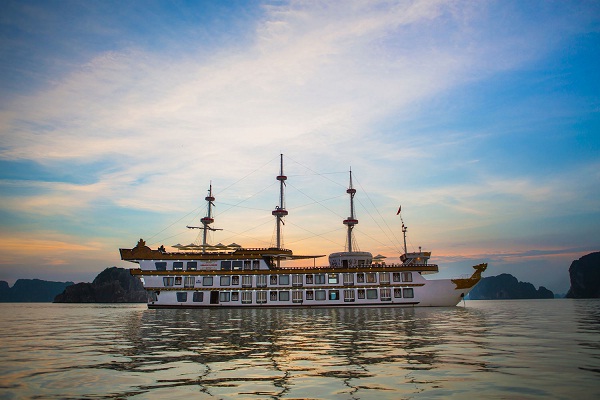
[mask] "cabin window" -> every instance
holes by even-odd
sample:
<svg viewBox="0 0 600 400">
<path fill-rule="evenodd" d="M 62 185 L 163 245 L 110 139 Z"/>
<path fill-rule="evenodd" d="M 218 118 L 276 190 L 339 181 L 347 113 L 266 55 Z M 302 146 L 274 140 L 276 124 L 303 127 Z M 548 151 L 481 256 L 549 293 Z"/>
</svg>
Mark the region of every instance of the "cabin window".
<svg viewBox="0 0 600 400">
<path fill-rule="evenodd" d="M 338 284 L 338 274 L 334 273 L 330 274 L 328 274 L 328 284 Z"/>
<path fill-rule="evenodd" d="M 173 262 L 173 270 L 183 270 L 183 262 Z"/>
<path fill-rule="evenodd" d="M 260 269 L 260 261 L 258 260 L 253 260 L 253 269 L 256 270 Z"/>
<path fill-rule="evenodd" d="M 413 288 L 404 288 L 403 291 L 403 297 L 406 298 L 414 298 L 414 292 Z"/>
<path fill-rule="evenodd" d="M 277 291 L 271 291 L 270 294 L 270 301 L 277 301 Z"/>
<path fill-rule="evenodd" d="M 382 301 L 391 301 L 391 289 L 389 288 L 381 288 L 380 291 L 380 297 Z"/>
<path fill-rule="evenodd" d="M 252 287 L 252 276 L 250 275 L 246 275 L 242 276 L 242 287 Z"/>
<path fill-rule="evenodd" d="M 187 292 L 176 292 L 177 302 L 181 303 L 186 302 L 187 302 Z"/>
<path fill-rule="evenodd" d="M 398 288 L 395 288 L 394 291 L 394 297 L 397 298 L 401 298 L 402 296 L 402 289 Z"/>
<path fill-rule="evenodd" d="M 187 270 L 197 270 L 197 262 L 195 261 L 191 261 L 187 262 Z"/>
<path fill-rule="evenodd" d="M 324 290 L 316 290 L 315 293 L 315 300 L 325 300 L 326 298 L 326 291 Z"/>
<path fill-rule="evenodd" d="M 381 284 L 389 284 L 390 282 L 390 273 L 388 272 L 380 272 L 379 275 L 379 280 Z"/>
<path fill-rule="evenodd" d="M 366 291 L 366 295 L 367 299 L 377 299 L 378 297 L 377 293 L 377 289 L 367 289 Z"/>
<path fill-rule="evenodd" d="M 349 273 L 344 273 L 343 276 L 343 284 L 346 285 L 352 285 L 354 282 L 354 278 L 353 274 Z"/>
<path fill-rule="evenodd" d="M 357 283 L 364 283 L 365 281 L 364 273 L 357 273 Z"/>
<path fill-rule="evenodd" d="M 355 300 L 355 291 L 352 289 L 347 289 L 343 291 L 344 295 L 344 301 L 347 302 L 354 302 Z"/>
<path fill-rule="evenodd" d="M 166 269 L 167 263 L 165 262 L 155 262 L 155 264 L 156 270 L 161 271 L 165 271 Z"/>
<path fill-rule="evenodd" d="M 231 261 L 221 261 L 221 270 L 231 270 Z"/>
<path fill-rule="evenodd" d="M 313 275 L 311 274 L 307 274 L 306 277 L 306 284 L 313 284 Z"/>
<path fill-rule="evenodd" d="M 250 291 L 245 291 L 243 292 L 242 293 L 242 304 L 251 304 L 252 302 L 252 292 Z"/>
<path fill-rule="evenodd" d="M 231 294 L 228 292 L 220 292 L 219 294 L 219 298 L 220 302 L 229 302 L 230 300 Z"/>
<path fill-rule="evenodd" d="M 413 281 L 412 276 L 412 272 L 402 272 L 402 281 L 405 282 L 411 282 Z"/>
<path fill-rule="evenodd" d="M 301 303 L 303 300 L 303 292 L 300 290 L 296 290 L 292 291 L 292 302 L 297 303 Z"/>
<path fill-rule="evenodd" d="M 292 285 L 295 286 L 302 286 L 303 284 L 303 276 L 299 274 L 296 274 L 292 275 Z"/>
<path fill-rule="evenodd" d="M 325 274 L 315 274 L 314 276 L 314 280 L 315 284 L 325 284 L 326 281 Z"/>
<path fill-rule="evenodd" d="M 307 292 L 306 290 L 306 299 L 309 300 L 313 300 L 314 296 L 314 292 L 312 290 L 308 290 Z"/>
<path fill-rule="evenodd" d="M 220 285 L 223 286 L 228 286 L 230 285 L 231 277 L 229 276 L 221 276 L 220 279 Z"/>
<path fill-rule="evenodd" d="M 256 294 L 256 303 L 261 304 L 263 304 L 267 302 L 267 292 L 265 291 L 257 291 Z"/>
<path fill-rule="evenodd" d="M 232 264 L 232 269 L 235 270 L 242 270 L 243 265 L 243 261 L 233 261 Z"/>
<path fill-rule="evenodd" d="M 231 301 L 239 301 L 239 292 L 232 292 L 231 295 Z"/>
<path fill-rule="evenodd" d="M 232 276 L 231 283 L 233 285 L 239 285 L 239 276 Z"/>
<path fill-rule="evenodd" d="M 394 282 L 400 282 L 400 273 L 396 272 L 392 274 L 392 278 Z"/>
<path fill-rule="evenodd" d="M 289 291 L 280 291 L 279 294 L 279 301 L 289 301 L 290 299 L 290 295 Z"/>
<path fill-rule="evenodd" d="M 203 278 L 203 283 L 202 281 L 203 286 L 212 286 L 213 284 L 213 277 L 211 276 L 206 276 L 204 277 Z"/>
<path fill-rule="evenodd" d="M 265 275 L 257 275 L 256 278 L 256 286 L 259 287 L 266 287 L 267 285 L 267 276 Z"/>
<path fill-rule="evenodd" d="M 163 283 L 165 287 L 168 286 L 173 286 L 174 284 L 174 277 L 163 277 Z"/>
<path fill-rule="evenodd" d="M 289 285 L 290 282 L 289 281 L 290 276 L 288 275 L 279 275 L 279 285 Z"/>
<path fill-rule="evenodd" d="M 328 296 L 329 300 L 339 300 L 340 298 L 339 294 L 339 290 L 329 290 Z"/>
<path fill-rule="evenodd" d="M 193 292 L 193 297 L 192 301 L 195 302 L 203 302 L 204 293 L 202 292 L 197 291 Z"/>
<path fill-rule="evenodd" d="M 187 288 L 193 288 L 195 284 L 195 278 L 193 277 L 185 277 L 184 280 L 184 287 Z"/>
<path fill-rule="evenodd" d="M 270 278 L 270 285 L 277 285 L 277 275 L 271 275 Z"/>
<path fill-rule="evenodd" d="M 363 289 L 358 289 L 357 294 L 358 294 L 358 298 L 360 299 L 364 299 L 365 297 L 365 290 Z"/>
<path fill-rule="evenodd" d="M 369 283 L 375 283 L 377 282 L 376 277 L 376 273 L 367 273 L 366 276 L 366 282 Z"/>
<path fill-rule="evenodd" d="M 251 270 L 252 268 L 252 261 L 250 260 L 246 260 L 244 261 L 244 265 L 243 269 L 246 270 Z"/>
<path fill-rule="evenodd" d="M 182 277 L 175 277 L 175 285 L 181 285 L 182 283 Z"/>
</svg>

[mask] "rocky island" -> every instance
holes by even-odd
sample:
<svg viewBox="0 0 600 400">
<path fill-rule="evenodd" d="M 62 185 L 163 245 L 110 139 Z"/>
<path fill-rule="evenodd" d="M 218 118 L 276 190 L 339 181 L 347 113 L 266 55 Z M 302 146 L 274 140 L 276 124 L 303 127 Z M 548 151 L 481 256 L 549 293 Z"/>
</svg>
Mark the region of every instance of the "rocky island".
<svg viewBox="0 0 600 400">
<path fill-rule="evenodd" d="M 12 287 L 5 281 L 0 281 L 0 302 L 52 302 L 55 296 L 65 290 L 65 288 L 74 284 L 73 282 L 60 282 L 48 281 L 37 279 L 18 279 Z"/>
<path fill-rule="evenodd" d="M 571 285 L 566 297 L 569 298 L 600 298 L 600 252 L 595 252 L 586 255 L 572 262 L 569 268 L 569 272 Z"/>
<path fill-rule="evenodd" d="M 128 269 L 112 267 L 104 270 L 96 277 L 92 283 L 80 283 L 66 287 L 62 293 L 57 295 L 54 299 L 54 303 L 147 303 L 147 297 L 146 291 L 138 278 L 132 276 Z"/>
<path fill-rule="evenodd" d="M 518 281 L 517 278 L 509 274 L 504 273 L 497 276 L 487 277 L 482 278 L 478 284 L 472 289 L 467 298 L 473 300 L 485 300 L 528 299 L 550 299 L 554 298 L 553 292 L 541 286 L 537 290 L 532 283 Z"/>
</svg>

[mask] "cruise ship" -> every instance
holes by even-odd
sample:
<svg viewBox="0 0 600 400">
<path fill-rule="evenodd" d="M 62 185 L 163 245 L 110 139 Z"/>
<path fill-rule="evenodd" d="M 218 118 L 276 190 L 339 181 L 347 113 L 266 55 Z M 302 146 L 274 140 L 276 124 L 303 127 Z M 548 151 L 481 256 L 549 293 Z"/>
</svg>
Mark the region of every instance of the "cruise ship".
<svg viewBox="0 0 600 400">
<path fill-rule="evenodd" d="M 283 171 L 283 155 L 281 155 L 279 180 L 279 204 L 272 212 L 276 225 L 276 246 L 268 248 L 244 248 L 234 243 L 230 245 L 209 245 L 208 236 L 212 230 L 214 201 L 211 184 L 206 198 L 207 214 L 200 221 L 202 226 L 194 227 L 202 230 L 202 244 L 175 245 L 176 251 L 168 251 L 162 246 L 156 249 L 150 249 L 142 238 L 132 249 L 120 248 L 121 260 L 137 263 L 139 267 L 130 269 L 131 274 L 140 278 L 148 294 L 148 308 L 295 307 L 405 307 L 428 306 L 456 306 L 479 281 L 488 264 L 483 263 L 475 266 L 472 276 L 453 279 L 427 279 L 426 276 L 439 272 L 439 265 L 428 263 L 432 252 L 406 252 L 406 229 L 403 222 L 404 250 L 399 263 L 386 264 L 381 256 L 373 257 L 370 252 L 354 250 L 353 229 L 358 223 L 354 208 L 354 198 L 357 190 L 353 188 L 351 171 L 347 192 L 350 202 L 350 216 L 343 221 L 347 234 L 345 250 L 328 255 L 328 265 L 317 266 L 316 260 L 325 255 L 295 255 L 291 250 L 282 248 L 282 225 L 288 213 L 284 206 L 284 189 L 287 178 Z M 285 262 L 291 260 L 306 260 L 307 266 L 285 267 Z"/>
</svg>

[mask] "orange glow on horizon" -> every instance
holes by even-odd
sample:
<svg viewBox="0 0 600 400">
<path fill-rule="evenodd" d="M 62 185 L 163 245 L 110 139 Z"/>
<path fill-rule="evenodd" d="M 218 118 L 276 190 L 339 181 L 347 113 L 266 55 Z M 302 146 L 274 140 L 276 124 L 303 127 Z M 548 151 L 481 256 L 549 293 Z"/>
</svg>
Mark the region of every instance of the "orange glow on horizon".
<svg viewBox="0 0 600 400">
<path fill-rule="evenodd" d="M 68 263 L 67 259 L 74 254 L 81 256 L 83 253 L 89 256 L 97 256 L 99 252 L 103 252 L 105 247 L 101 244 L 96 242 L 78 243 L 73 242 L 78 238 L 73 238 L 73 241 L 67 241 L 72 238 L 54 239 L 43 239 L 30 237 L 8 236 L 5 234 L 0 235 L 0 251 L 3 255 L 0 264 L 11 264 L 29 258 L 37 258 L 43 260 L 46 264 L 53 265 L 63 265 Z"/>
</svg>

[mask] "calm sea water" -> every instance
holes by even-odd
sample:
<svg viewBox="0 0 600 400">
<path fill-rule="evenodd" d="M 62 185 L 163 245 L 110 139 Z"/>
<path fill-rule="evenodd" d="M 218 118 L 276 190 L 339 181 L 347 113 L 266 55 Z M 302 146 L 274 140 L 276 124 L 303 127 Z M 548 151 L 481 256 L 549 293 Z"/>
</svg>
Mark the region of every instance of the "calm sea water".
<svg viewBox="0 0 600 400">
<path fill-rule="evenodd" d="M 466 307 L 397 309 L 364 308 L 352 309 L 147 310 L 145 305 L 74 305 L 38 303 L 0 304 L 0 399 L 34 398 L 165 398 L 176 399 L 229 398 L 420 399 L 438 398 L 539 399 L 600 399 L 600 300 L 560 300 L 523 301 L 467 301 Z"/>
</svg>

